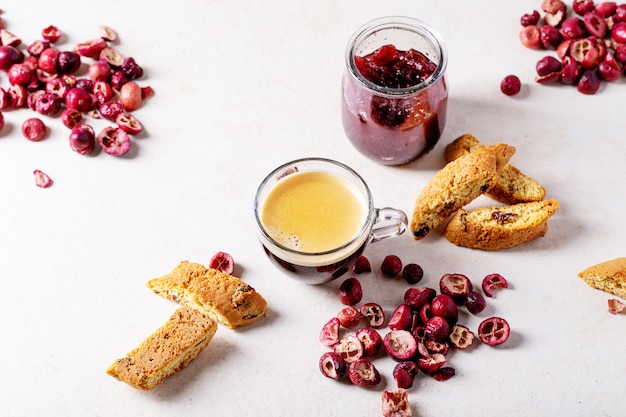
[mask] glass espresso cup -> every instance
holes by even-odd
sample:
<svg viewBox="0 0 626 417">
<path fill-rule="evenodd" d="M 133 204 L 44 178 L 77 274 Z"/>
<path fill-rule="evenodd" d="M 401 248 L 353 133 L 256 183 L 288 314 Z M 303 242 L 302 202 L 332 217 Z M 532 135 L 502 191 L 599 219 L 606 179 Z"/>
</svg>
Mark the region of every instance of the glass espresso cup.
<svg viewBox="0 0 626 417">
<path fill-rule="evenodd" d="M 370 190 L 362 177 L 349 167 L 339 162 L 321 158 L 305 158 L 286 163 L 268 174 L 258 188 L 254 202 L 254 212 L 260 241 L 270 260 L 286 274 L 308 284 L 321 284 L 339 277 L 347 272 L 369 243 L 401 235 L 407 229 L 407 216 L 403 211 L 392 208 L 375 208 Z"/>
</svg>

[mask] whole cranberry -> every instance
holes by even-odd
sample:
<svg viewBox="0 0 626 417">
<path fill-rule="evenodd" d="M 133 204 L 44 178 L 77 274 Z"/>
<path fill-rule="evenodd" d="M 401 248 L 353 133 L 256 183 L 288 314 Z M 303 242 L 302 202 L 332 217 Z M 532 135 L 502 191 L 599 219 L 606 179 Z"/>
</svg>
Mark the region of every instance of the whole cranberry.
<svg viewBox="0 0 626 417">
<path fill-rule="evenodd" d="M 71 51 L 63 51 L 59 53 L 57 61 L 57 73 L 62 74 L 71 74 L 77 71 L 80 67 L 81 63 L 81 59 L 79 54 L 75 52 Z"/>
<path fill-rule="evenodd" d="M 29 118 L 23 122 L 21 129 L 23 136 L 27 139 L 31 141 L 39 141 L 46 137 L 47 132 L 47 128 L 43 121 L 37 118 Z"/>
<path fill-rule="evenodd" d="M 95 143 L 95 133 L 92 127 L 88 125 L 82 124 L 84 125 L 79 125 L 73 128 L 72 129 L 69 136 L 69 142 L 70 148 L 81 155 L 85 155 L 89 153 L 94 149 Z"/>
<path fill-rule="evenodd" d="M 626 22 L 618 22 L 612 27 L 611 32 L 611 36 L 616 42 L 621 44 L 626 43 Z"/>
<path fill-rule="evenodd" d="M 115 90 L 120 91 L 123 85 L 129 81 L 125 74 L 120 70 L 114 70 L 111 74 L 111 76 L 110 81 L 111 85 Z"/>
<path fill-rule="evenodd" d="M 457 305 L 453 298 L 449 296 L 444 294 L 440 294 L 435 297 L 431 302 L 431 311 L 434 316 L 438 316 L 442 317 L 446 319 L 450 325 L 454 325 L 458 320 L 458 310 Z"/>
<path fill-rule="evenodd" d="M 619 4 L 621 5 L 617 5 L 615 13 L 613 17 L 615 22 L 622 22 L 626 21 L 626 4 Z"/>
<path fill-rule="evenodd" d="M 11 66 L 8 71 L 8 78 L 9 82 L 13 85 L 17 84 L 22 85 L 26 85 L 30 82 L 33 77 L 33 71 L 30 66 L 24 63 L 16 63 Z"/>
<path fill-rule="evenodd" d="M 573 11 L 577 14 L 581 16 L 582 16 L 586 13 L 594 10 L 594 1 L 592 0 L 574 0 L 572 6 Z"/>
<path fill-rule="evenodd" d="M 396 276 L 401 272 L 402 268 L 402 264 L 401 260 L 398 256 L 394 255 L 387 255 L 383 260 L 381 266 L 381 270 L 384 276 L 392 278 Z"/>
<path fill-rule="evenodd" d="M 592 95 L 596 93 L 599 89 L 601 81 L 597 70 L 593 69 L 588 69 L 583 71 L 577 85 L 577 90 L 583 94 Z"/>
<path fill-rule="evenodd" d="M 43 115 L 51 116 L 56 114 L 60 111 L 62 104 L 63 100 L 55 94 L 50 93 L 46 93 L 39 95 L 35 101 L 35 110 L 39 113 Z"/>
<path fill-rule="evenodd" d="M 8 71 L 11 66 L 17 63 L 22 63 L 24 59 L 24 54 L 18 49 L 12 46 L 4 45 L 0 47 L 0 70 Z"/>
<path fill-rule="evenodd" d="M 444 317 L 438 316 L 434 316 L 425 324 L 426 330 L 426 335 L 428 339 L 433 340 L 438 342 L 442 342 L 446 340 L 450 333 L 450 326 L 448 322 Z"/>
<path fill-rule="evenodd" d="M 529 25 L 525 26 L 520 30 L 519 37 L 521 43 L 528 48 L 533 49 L 539 49 L 541 46 L 540 34 L 540 30 L 537 25 Z"/>
<path fill-rule="evenodd" d="M 338 293 L 339 299 L 341 303 L 345 305 L 352 306 L 357 304 L 361 301 L 363 294 L 361 285 L 359 281 L 355 278 L 348 278 L 342 282 L 339 288 Z"/>
<path fill-rule="evenodd" d="M 469 312 L 473 314 L 478 314 L 486 308 L 486 302 L 483 296 L 479 293 L 475 291 L 471 291 L 468 295 L 465 301 L 465 304 Z"/>
<path fill-rule="evenodd" d="M 40 55 L 38 61 L 38 65 L 41 70 L 48 74 L 57 74 L 57 66 L 58 58 L 60 53 L 58 49 L 54 48 L 46 48 Z"/>
<path fill-rule="evenodd" d="M 65 98 L 65 103 L 68 108 L 76 109 L 81 112 L 87 112 L 93 108 L 93 99 L 91 94 L 87 91 L 81 88 L 75 87 L 67 91 Z"/>
<path fill-rule="evenodd" d="M 96 61 L 90 65 L 88 70 L 89 78 L 95 82 L 102 81 L 106 82 L 110 79 L 111 75 L 111 70 L 110 66 L 107 62 L 103 61 Z"/>
<path fill-rule="evenodd" d="M 131 112 L 137 109 L 141 106 L 142 102 L 142 95 L 141 88 L 136 82 L 132 81 L 127 81 L 121 88 L 119 94 L 119 100 L 125 110 Z"/>
<path fill-rule="evenodd" d="M 588 33 L 582 20 L 576 17 L 569 17 L 563 22 L 559 31 L 561 35 L 564 39 L 577 39 L 582 38 L 588 35 Z"/>
<path fill-rule="evenodd" d="M 521 90 L 521 82 L 519 78 L 515 75 L 510 74 L 506 76 L 501 82 L 500 88 L 502 92 L 506 95 L 511 96 L 518 94 Z"/>
<path fill-rule="evenodd" d="M 119 156 L 126 154 L 130 148 L 131 142 L 129 135 L 124 131 L 118 127 L 107 126 L 101 131 L 96 138 L 98 143 L 102 148 L 104 152 L 110 155 Z"/>
<path fill-rule="evenodd" d="M 599 16 L 603 18 L 607 18 L 611 16 L 615 13 L 617 8 L 617 3 L 615 2 L 609 1 L 605 1 L 600 3 L 595 4 L 595 11 Z"/>
<path fill-rule="evenodd" d="M 90 79 L 85 78 L 81 78 L 76 81 L 75 86 L 76 88 L 80 88 L 88 92 L 92 92 L 94 84 L 92 80 Z"/>
<path fill-rule="evenodd" d="M 558 29 L 553 26 L 549 25 L 543 25 L 540 30 L 540 41 L 542 46 L 546 49 L 556 50 L 562 39 Z"/>
<path fill-rule="evenodd" d="M 409 263 L 404 266 L 402 270 L 402 275 L 406 282 L 412 285 L 418 283 L 424 277 L 424 272 L 421 266 L 417 264 L 413 263 Z"/>
</svg>

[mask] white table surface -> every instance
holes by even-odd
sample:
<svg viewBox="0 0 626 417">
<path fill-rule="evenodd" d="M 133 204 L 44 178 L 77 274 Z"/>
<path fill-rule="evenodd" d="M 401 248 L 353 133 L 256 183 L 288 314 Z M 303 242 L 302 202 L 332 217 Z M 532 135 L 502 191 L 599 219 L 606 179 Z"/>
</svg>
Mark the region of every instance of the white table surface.
<svg viewBox="0 0 626 417">
<path fill-rule="evenodd" d="M 625 255 L 624 187 L 626 176 L 624 128 L 624 80 L 602 87 L 596 96 L 583 96 L 570 86 L 540 86 L 534 82 L 534 64 L 545 53 L 526 49 L 518 42 L 519 16 L 540 7 L 540 1 L 378 1 L 250 2 L 182 0 L 174 3 L 109 1 L 34 1 L 3 4 L 6 26 L 27 43 L 38 38 L 41 28 L 54 23 L 66 33 L 61 48 L 95 37 L 97 25 L 106 24 L 119 31 L 118 50 L 140 62 L 146 73 L 140 84 L 152 86 L 157 94 L 135 113 L 147 128 L 125 158 L 99 153 L 84 157 L 68 149 L 67 132 L 58 119 L 45 118 L 52 132 L 43 142 L 31 143 L 20 136 L 21 121 L 36 114 L 29 110 L 5 111 L 6 125 L 0 136 L 0 278 L 2 285 L 0 354 L 4 364 L 0 381 L 0 411 L 5 416 L 378 416 L 382 391 L 394 387 L 391 358 L 375 359 L 384 382 L 372 390 L 324 379 L 318 369 L 318 358 L 327 349 L 316 340 L 321 325 L 342 307 L 335 294 L 340 281 L 314 288 L 287 279 L 268 262 L 257 241 L 251 203 L 258 183 L 270 170 L 291 159 L 316 155 L 336 159 L 355 168 L 368 181 L 378 206 L 394 206 L 410 213 L 419 191 L 443 164 L 443 146 L 463 133 L 471 133 L 485 143 L 507 142 L 518 149 L 511 162 L 541 183 L 561 204 L 545 237 L 508 251 L 482 252 L 453 246 L 437 230 L 418 243 L 409 234 L 370 246 L 367 251 L 375 272 L 361 277 L 366 299 L 380 303 L 389 311 L 402 300 L 406 282 L 382 278 L 377 267 L 385 255 L 394 253 L 425 268 L 424 285 L 436 287 L 442 273 L 466 273 L 477 285 L 487 273 L 499 272 L 512 284 L 488 301 L 488 309 L 476 317 L 461 313 L 461 321 L 475 330 L 481 319 L 494 314 L 508 319 L 513 333 L 507 344 L 495 349 L 478 343 L 470 352 L 456 351 L 448 358 L 458 375 L 443 383 L 421 375 L 408 395 L 417 416 L 623 416 L 626 315 L 610 316 L 605 303 L 611 296 L 588 287 L 576 274 L 591 264 Z M 437 28 L 447 40 L 450 58 L 447 75 L 450 89 L 448 121 L 439 146 L 421 161 L 402 167 L 381 167 L 358 154 L 344 137 L 340 116 L 340 86 L 346 41 L 355 28 L 375 17 L 397 14 L 417 17 Z M 165 322 L 176 306 L 147 289 L 147 280 L 167 273 L 184 259 L 205 264 L 216 251 L 231 252 L 237 263 L 236 273 L 262 293 L 269 303 L 267 317 L 235 332 L 221 325 L 209 347 L 189 366 L 150 392 L 140 392 L 106 375 L 105 369 Z M 511 72 L 519 75 L 524 85 L 521 95 L 511 98 L 499 92 L 500 79 Z M 35 187 L 32 170 L 41 169 L 55 180 L 51 189 Z M 0 74 L 0 84 L 7 86 L 6 74 Z"/>
</svg>

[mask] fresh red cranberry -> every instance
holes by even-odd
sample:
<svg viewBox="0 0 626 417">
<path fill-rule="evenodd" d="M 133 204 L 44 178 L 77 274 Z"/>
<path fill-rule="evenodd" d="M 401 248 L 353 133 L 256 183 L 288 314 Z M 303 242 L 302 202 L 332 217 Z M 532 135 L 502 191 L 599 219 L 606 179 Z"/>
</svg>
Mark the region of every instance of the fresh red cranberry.
<svg viewBox="0 0 626 417">
<path fill-rule="evenodd" d="M 71 149 L 76 152 L 82 155 L 88 154 L 94 149 L 96 140 L 95 139 L 95 133 L 92 127 L 86 124 L 82 124 L 76 126 L 72 128 L 69 137 L 69 144 Z"/>
<path fill-rule="evenodd" d="M 333 349 L 335 353 L 339 354 L 346 363 L 351 363 L 358 360 L 362 358 L 363 354 L 363 348 L 362 344 L 358 338 L 354 335 L 350 335 L 342 339 L 337 343 L 333 345 Z"/>
<path fill-rule="evenodd" d="M 68 108 L 76 109 L 81 112 L 87 112 L 93 108 L 93 100 L 92 96 L 89 92 L 84 89 L 78 87 L 74 87 L 67 91 L 65 98 L 65 103 Z"/>
<path fill-rule="evenodd" d="M 43 188 L 47 188 L 51 186 L 52 184 L 52 180 L 47 174 L 40 170 L 34 170 L 35 183 L 38 187 Z"/>
<path fill-rule="evenodd" d="M 475 291 L 471 291 L 468 295 L 465 301 L 465 304 L 469 312 L 473 314 L 477 314 L 483 311 L 486 307 L 486 302 L 483 296 L 479 293 Z"/>
<path fill-rule="evenodd" d="M 487 297 L 493 297 L 493 290 L 500 288 L 508 288 L 508 282 L 502 275 L 495 273 L 486 275 L 483 279 L 481 287 L 483 291 Z"/>
<path fill-rule="evenodd" d="M 444 274 L 441 278 L 439 284 L 441 294 L 446 294 L 453 298 L 456 303 L 460 305 L 464 303 L 467 296 L 473 289 L 473 285 L 467 276 L 457 273 L 453 273 L 451 274 Z"/>
<path fill-rule="evenodd" d="M 62 35 L 62 31 L 57 27 L 53 25 L 50 25 L 42 30 L 41 34 L 43 39 L 51 43 L 54 43 L 59 41 Z"/>
<path fill-rule="evenodd" d="M 354 385 L 367 388 L 378 385 L 381 381 L 381 377 L 378 371 L 372 362 L 366 359 L 358 359 L 350 364 L 348 371 L 349 378 Z"/>
<path fill-rule="evenodd" d="M 413 386 L 414 380 L 419 371 L 416 363 L 412 361 L 401 361 L 396 364 L 393 370 L 393 376 L 397 386 L 399 388 L 409 389 Z"/>
<path fill-rule="evenodd" d="M 486 319 L 479 324 L 478 331 L 478 335 L 481 341 L 486 345 L 495 346 L 504 343 L 508 340 L 510 333 L 510 327 L 507 321 L 500 317 L 491 317 Z"/>
<path fill-rule="evenodd" d="M 38 65 L 41 70 L 48 74 L 57 74 L 57 65 L 60 52 L 58 49 L 50 47 L 44 50 L 40 55 L 38 59 Z"/>
<path fill-rule="evenodd" d="M 536 25 L 529 25 L 521 28 L 519 35 L 520 42 L 526 47 L 532 49 L 538 49 L 541 47 L 540 32 L 540 28 Z"/>
<path fill-rule="evenodd" d="M 62 122 L 67 128 L 72 129 L 82 123 L 83 119 L 82 113 L 74 109 L 67 109 L 62 112 L 61 117 Z M 95 142 L 95 135 L 94 140 Z"/>
<path fill-rule="evenodd" d="M 116 156 L 120 156 L 126 154 L 130 148 L 131 144 L 130 136 L 120 128 L 110 126 L 105 128 L 97 135 L 97 141 L 105 153 Z"/>
<path fill-rule="evenodd" d="M 446 362 L 446 357 L 442 354 L 434 354 L 418 358 L 417 363 L 419 369 L 426 374 L 431 375 L 442 367 Z"/>
<path fill-rule="evenodd" d="M 338 293 L 339 299 L 342 304 L 350 306 L 354 306 L 360 302 L 363 296 L 362 287 L 359 281 L 355 278 L 348 278 L 342 282 L 339 288 Z"/>
<path fill-rule="evenodd" d="M 583 21 L 577 17 L 571 17 L 566 19 L 565 19 L 561 25 L 559 32 L 564 39 L 579 39 L 587 36 L 588 34 L 585 26 Z"/>
<path fill-rule="evenodd" d="M 361 316 L 366 319 L 370 327 L 377 328 L 384 326 L 385 320 L 385 314 L 383 309 L 380 305 L 376 303 L 371 302 L 369 303 L 364 303 L 359 309 Z"/>
<path fill-rule="evenodd" d="M 355 274 L 359 274 L 371 272 L 371 265 L 368 258 L 362 255 L 357 258 L 357 259 L 354 264 L 353 263 L 352 269 Z"/>
<path fill-rule="evenodd" d="M 339 342 L 339 329 L 340 325 L 338 317 L 333 317 L 325 323 L 320 331 L 319 336 L 319 340 L 323 345 L 328 346 L 333 346 Z"/>
<path fill-rule="evenodd" d="M 409 263 L 404 266 L 402 270 L 402 275 L 404 279 L 408 284 L 412 285 L 417 283 L 421 281 L 424 275 L 424 271 L 420 265 L 413 263 Z"/>
<path fill-rule="evenodd" d="M 51 93 L 45 92 L 37 97 L 35 101 L 35 110 L 39 113 L 43 115 L 51 116 L 57 114 L 61 109 L 63 101 L 58 95 Z"/>
<path fill-rule="evenodd" d="M 334 352 L 325 352 L 321 357 L 319 361 L 319 368 L 322 374 L 328 378 L 338 380 L 342 378 L 346 374 L 347 370 L 347 366 L 345 362 L 341 357 L 341 356 Z"/>
<path fill-rule="evenodd" d="M 6 45 L 2 45 L 0 48 L 0 70 L 8 71 L 11 66 L 18 63 L 22 63 L 24 59 L 24 54 L 18 49 L 12 46 Z"/>
<path fill-rule="evenodd" d="M 596 4 L 595 5 L 595 11 L 599 16 L 603 18 L 607 18 L 613 15 L 616 11 L 617 7 L 617 3 L 615 2 L 610 1 L 607 1 Z"/>
<path fill-rule="evenodd" d="M 137 64 L 134 58 L 129 57 L 124 60 L 122 64 L 121 69 L 128 79 L 129 80 L 134 80 L 143 77 L 143 70 L 141 66 Z"/>
<path fill-rule="evenodd" d="M 445 341 L 448 337 L 450 333 L 450 326 L 446 319 L 442 317 L 438 316 L 434 316 L 425 324 L 426 330 L 426 335 L 427 339 L 432 340 L 439 342 Z"/>
<path fill-rule="evenodd" d="M 401 260 L 398 256 L 394 255 L 387 255 L 383 260 L 381 266 L 381 271 L 384 276 L 391 278 L 395 277 L 401 272 L 402 268 L 402 264 Z"/>
<path fill-rule="evenodd" d="M 431 375 L 435 380 L 440 381 L 445 381 L 455 376 L 455 369 L 451 367 L 446 367 L 444 366 L 439 369 L 431 374 Z"/>
<path fill-rule="evenodd" d="M 373 356 L 377 354 L 383 344 L 382 338 L 378 332 L 374 328 L 370 327 L 365 327 L 357 330 L 356 336 L 361 342 L 363 346 L 363 350 L 365 355 L 369 356 Z"/>
<path fill-rule="evenodd" d="M 393 359 L 397 361 L 403 361 L 412 359 L 415 355 L 417 351 L 417 343 L 411 332 L 404 330 L 392 330 L 386 334 L 383 339 L 383 345 L 388 355 Z"/>
<path fill-rule="evenodd" d="M 141 88 L 136 82 L 132 81 L 127 81 L 121 88 L 119 94 L 119 100 L 125 110 L 131 112 L 137 109 L 141 106 L 142 102 L 142 97 Z"/>
<path fill-rule="evenodd" d="M 97 38 L 76 44 L 75 50 L 82 56 L 91 58 L 96 59 L 99 57 L 101 52 L 107 45 L 105 40 L 101 38 Z"/>
<path fill-rule="evenodd" d="M 406 330 L 411 328 L 413 323 L 413 310 L 409 305 L 405 304 L 399 304 L 394 310 L 389 320 L 388 327 L 395 330 Z"/>
<path fill-rule="evenodd" d="M 11 66 L 8 71 L 8 79 L 10 84 L 15 85 L 26 85 L 30 82 L 33 75 L 33 71 L 30 66 L 24 63 L 16 63 Z"/>
<path fill-rule="evenodd" d="M 536 25 L 538 24 L 540 19 L 540 15 L 538 11 L 534 9 L 532 13 L 530 13 L 524 14 L 520 19 L 520 24 L 523 26 Z"/>
<path fill-rule="evenodd" d="M 80 67 L 81 63 L 81 59 L 79 54 L 75 52 L 71 51 L 63 51 L 59 53 L 57 61 L 57 73 L 62 74 L 71 74 L 76 72 Z"/>
<path fill-rule="evenodd" d="M 139 134 L 143 130 L 143 126 L 136 117 L 131 114 L 127 113 L 120 113 L 117 117 L 115 121 L 118 127 L 123 130 L 129 134 L 134 135 Z"/>
<path fill-rule="evenodd" d="M 360 322 L 361 316 L 359 311 L 354 307 L 350 306 L 342 309 L 338 312 L 337 317 L 341 326 L 348 329 L 352 329 L 358 326 Z"/>
<path fill-rule="evenodd" d="M 593 69 L 588 69 L 583 71 L 577 85 L 577 90 L 582 93 L 588 95 L 592 95 L 596 93 L 599 89 L 601 81 L 597 71 Z"/>
<path fill-rule="evenodd" d="M 47 127 L 41 119 L 37 118 L 29 118 L 23 122 L 21 129 L 23 136 L 27 139 L 31 141 L 39 141 L 45 138 L 47 134 Z"/>
<path fill-rule="evenodd" d="M 458 309 L 456 303 L 453 298 L 448 295 L 444 294 L 439 294 L 432 300 L 430 305 L 433 316 L 439 316 L 444 318 L 448 321 L 450 325 L 454 325 L 458 320 Z"/>
<path fill-rule="evenodd" d="M 411 287 L 406 290 L 404 296 L 404 303 L 415 309 L 420 309 L 424 305 L 431 302 L 435 297 L 437 295 L 435 290 L 431 288 L 427 287 L 416 287 L 418 288 Z"/>
<path fill-rule="evenodd" d="M 228 252 L 219 251 L 212 256 L 209 261 L 209 268 L 215 269 L 219 271 L 228 274 L 233 274 L 235 264 L 234 259 Z"/>
<path fill-rule="evenodd" d="M 99 104 L 98 109 L 100 115 L 106 119 L 114 121 L 117 119 L 118 115 L 122 113 L 124 110 L 121 104 L 117 101 L 107 101 Z"/>
<path fill-rule="evenodd" d="M 449 339 L 453 346 L 460 349 L 466 349 L 471 346 L 473 342 L 475 337 L 474 333 L 469 330 L 466 326 L 457 324 L 452 327 L 450 334 Z"/>
<path fill-rule="evenodd" d="M 500 86 L 501 92 L 508 96 L 512 96 L 518 94 L 521 90 L 521 82 L 519 78 L 515 75 L 506 75 L 501 82 Z"/>
</svg>

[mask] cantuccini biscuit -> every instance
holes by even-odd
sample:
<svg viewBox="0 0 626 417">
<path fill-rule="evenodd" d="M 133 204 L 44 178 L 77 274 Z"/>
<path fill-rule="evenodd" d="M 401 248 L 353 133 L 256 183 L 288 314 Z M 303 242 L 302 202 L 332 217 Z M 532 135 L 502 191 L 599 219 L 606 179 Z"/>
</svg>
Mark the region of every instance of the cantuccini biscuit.
<svg viewBox="0 0 626 417">
<path fill-rule="evenodd" d="M 521 202 L 540 201 L 545 198 L 546 192 L 543 186 L 537 181 L 525 175 L 518 168 L 508 163 L 504 167 L 495 184 L 486 194 L 492 198 L 504 204 L 516 204 Z M 445 157 L 448 162 L 452 161 L 484 147 L 477 138 L 470 134 L 464 134 L 447 145 L 445 152 Z"/>
<path fill-rule="evenodd" d="M 237 277 L 204 266 L 200 264 L 183 261 L 172 272 L 162 277 L 150 280 L 147 285 L 157 294 L 187 307 L 196 308 L 214 320 L 227 326 L 233 328 L 249 324 L 258 319 L 265 314 L 267 307 L 267 302 L 255 289 Z"/>
<path fill-rule="evenodd" d="M 459 246 L 485 250 L 496 250 L 510 248 L 545 235 L 548 229 L 547 220 L 558 210 L 559 204 L 557 200 L 545 200 L 537 202 L 529 202 L 499 207 L 485 207 L 472 210 L 461 209 L 455 214 L 446 226 L 445 235 L 449 241 Z"/>
<path fill-rule="evenodd" d="M 515 151 L 515 148 L 505 144 L 499 144 L 484 147 L 461 157 L 449 163 L 436 174 L 421 192 L 416 201 L 410 227 L 416 240 L 424 237 L 432 230 L 436 228 L 457 210 L 474 200 L 481 194 L 490 190 L 496 182 L 499 175 Z"/>
<path fill-rule="evenodd" d="M 169 320 L 124 357 L 116 360 L 107 370 L 107 374 L 135 388 L 143 390 L 150 390 L 170 376 L 186 366 L 203 351 L 210 342 L 217 329 L 217 323 L 196 309 L 181 307 L 175 311 Z"/>
<path fill-rule="evenodd" d="M 589 267 L 578 274 L 587 284 L 594 288 L 602 290 L 622 298 L 626 300 L 626 257 L 622 257 L 600 263 Z"/>
</svg>

